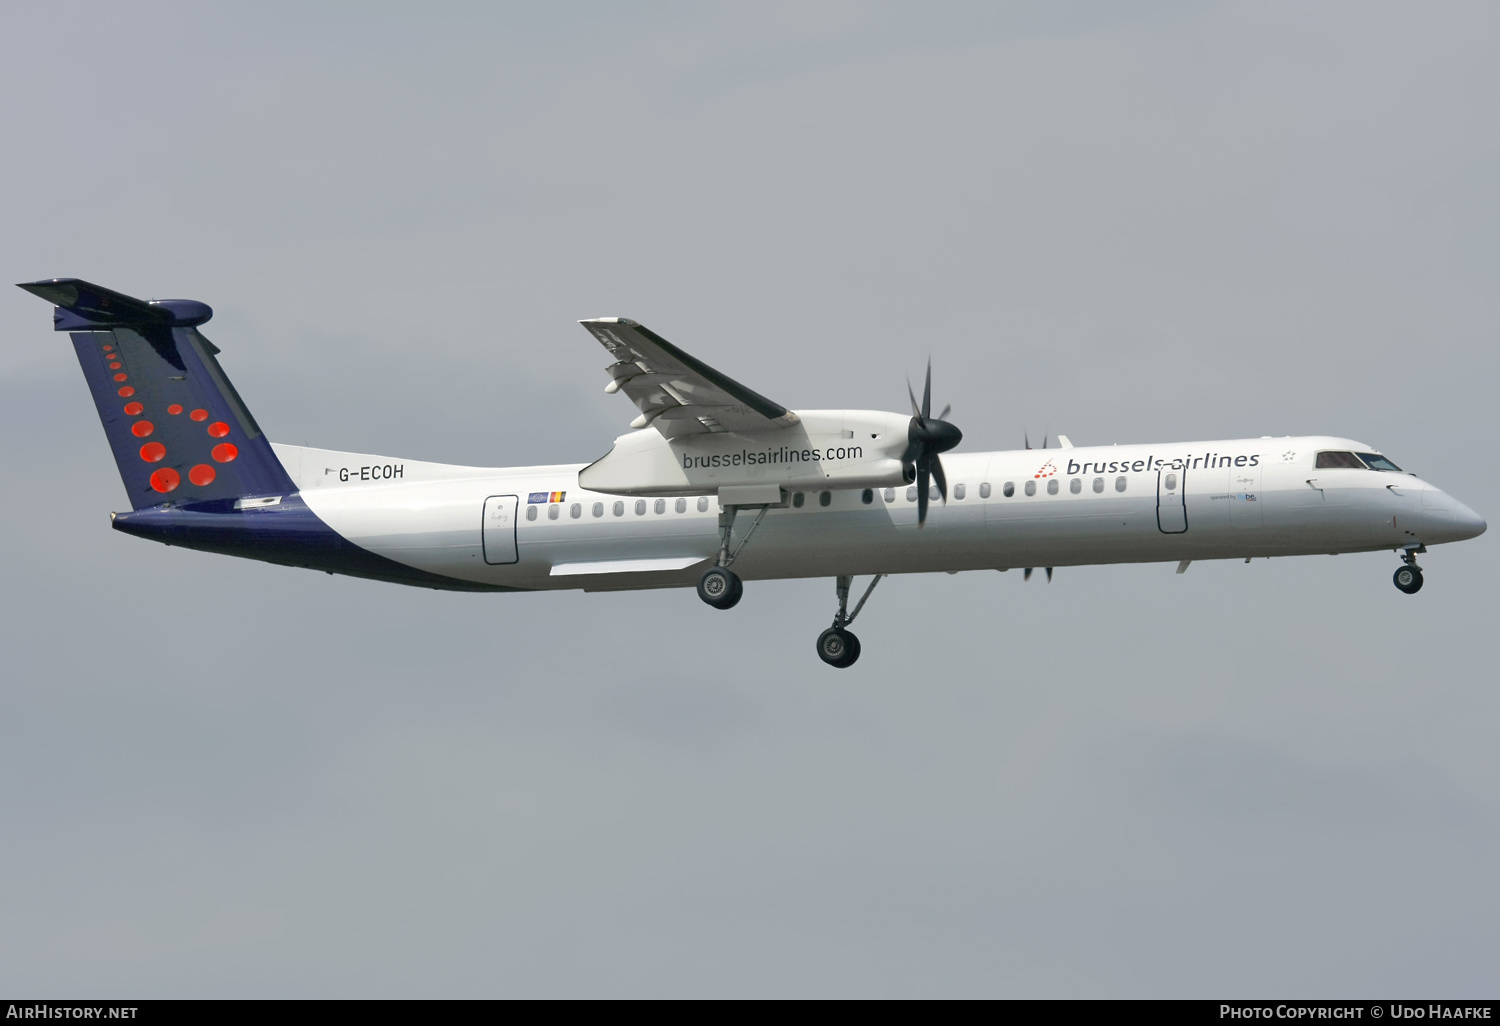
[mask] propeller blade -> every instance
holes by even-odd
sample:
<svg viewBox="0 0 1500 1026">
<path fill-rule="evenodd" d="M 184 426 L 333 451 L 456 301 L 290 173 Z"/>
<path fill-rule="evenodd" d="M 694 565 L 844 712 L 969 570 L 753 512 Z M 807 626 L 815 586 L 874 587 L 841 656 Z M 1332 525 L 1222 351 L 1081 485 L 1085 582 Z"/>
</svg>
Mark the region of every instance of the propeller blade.
<svg viewBox="0 0 1500 1026">
<path fill-rule="evenodd" d="M 909 396 L 911 401 L 913 416 L 921 424 L 925 422 L 920 408 L 917 402 L 909 380 L 908 378 L 908 388 Z"/>
<path fill-rule="evenodd" d="M 932 475 L 944 504 L 946 505 L 947 495 L 947 482 L 940 456 L 933 456 L 929 462 Z"/>
<path fill-rule="evenodd" d="M 1050 583 L 1052 581 L 1053 573 L 1053 569 L 1054 568 L 1050 567 L 1045 568 L 1047 581 Z"/>
<path fill-rule="evenodd" d="M 1029 434 L 1023 430 L 1023 438 L 1025 442 L 1025 449 L 1029 450 L 1033 449 L 1029 442 Z"/>
<path fill-rule="evenodd" d="M 937 419 L 946 421 L 952 409 L 952 404 L 947 404 Z"/>
<path fill-rule="evenodd" d="M 919 528 L 925 525 L 929 501 L 929 471 L 926 459 L 917 462 L 917 478 L 918 522 Z"/>
<path fill-rule="evenodd" d="M 1024 569 L 1023 576 L 1023 580 L 1029 581 L 1033 573 L 1034 568 L 1029 567 Z"/>
<path fill-rule="evenodd" d="M 1048 435 L 1044 433 L 1044 439 L 1042 447 L 1044 450 L 1048 448 Z"/>
</svg>

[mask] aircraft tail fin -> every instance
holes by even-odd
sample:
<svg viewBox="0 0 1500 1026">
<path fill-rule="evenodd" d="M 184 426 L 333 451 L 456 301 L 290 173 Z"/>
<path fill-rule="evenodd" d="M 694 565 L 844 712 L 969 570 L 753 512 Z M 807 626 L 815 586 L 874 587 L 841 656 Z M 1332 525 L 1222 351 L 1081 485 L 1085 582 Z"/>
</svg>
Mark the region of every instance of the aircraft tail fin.
<svg viewBox="0 0 1500 1026">
<path fill-rule="evenodd" d="M 188 300 L 142 301 L 81 280 L 64 278 L 19 284 L 21 288 L 54 304 L 54 330 L 68 331 L 134 510 L 163 505 L 232 508 L 235 500 L 248 496 L 289 494 L 296 489 L 261 430 L 215 359 L 219 350 L 197 330 L 213 313 L 206 304 Z"/>
</svg>

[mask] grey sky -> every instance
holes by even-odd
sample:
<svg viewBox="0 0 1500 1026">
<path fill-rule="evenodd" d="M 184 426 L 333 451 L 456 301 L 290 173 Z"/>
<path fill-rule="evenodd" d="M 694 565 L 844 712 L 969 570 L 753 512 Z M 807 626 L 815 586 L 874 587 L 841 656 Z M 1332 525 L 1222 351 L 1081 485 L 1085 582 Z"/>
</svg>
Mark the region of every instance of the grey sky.
<svg viewBox="0 0 1500 1026">
<path fill-rule="evenodd" d="M 124 497 L 74 358 L 41 303 L 15 289 L 0 305 L 5 550 L 0 701 L 0 992 L 69 995 L 564 995 L 1493 996 L 1500 955 L 1500 806 L 1492 536 L 1431 552 L 1419 597 L 1395 592 L 1392 555 L 1062 570 L 1052 585 L 996 573 L 892 578 L 861 618 L 864 660 L 843 674 L 818 662 L 812 641 L 834 611 L 831 581 L 753 583 L 733 613 L 709 611 L 690 592 L 469 597 L 374 584 L 163 548 L 108 531 Z M 1336 4 L 614 5 L 35 5 L 8 10 L 0 44 L 0 256 L 9 282 L 69 274 L 130 293 L 206 300 L 225 367 L 273 439 L 489 466 L 596 458 L 635 412 L 602 390 L 604 357 L 576 318 L 630 315 L 765 395 L 795 408 L 899 408 L 927 357 L 972 451 L 1061 431 L 1082 443 L 1335 431 L 1375 445 L 1492 519 L 1497 246 L 1496 11 L 1492 4 Z"/>
</svg>

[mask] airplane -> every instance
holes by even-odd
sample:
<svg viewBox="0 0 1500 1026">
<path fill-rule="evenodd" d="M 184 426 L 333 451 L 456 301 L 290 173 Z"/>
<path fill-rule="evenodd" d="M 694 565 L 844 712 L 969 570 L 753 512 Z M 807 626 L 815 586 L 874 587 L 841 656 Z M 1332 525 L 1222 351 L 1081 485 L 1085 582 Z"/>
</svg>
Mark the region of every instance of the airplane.
<svg viewBox="0 0 1500 1026">
<path fill-rule="evenodd" d="M 69 333 L 132 506 L 111 516 L 114 530 L 171 545 L 407 585 L 474 592 L 607 591 L 695 586 L 705 604 L 725 611 L 740 602 L 746 580 L 834 577 L 837 613 L 817 640 L 817 655 L 831 667 L 849 668 L 862 651 L 850 629 L 881 579 L 890 574 L 1046 568 L 1092 564 L 1176 562 L 1180 574 L 1196 561 L 1390 550 L 1401 555 L 1394 586 L 1413 595 L 1424 585 L 1417 557 L 1431 545 L 1474 538 L 1487 529 L 1483 517 L 1364 443 L 1329 435 L 1083 447 L 1060 435 L 1057 447 L 958 454 L 962 434 L 944 411 L 931 415 L 931 362 L 920 404 L 908 383 L 910 414 L 862 410 L 789 410 L 710 367 L 632 319 L 608 316 L 579 322 L 609 353 L 607 393 L 624 392 L 638 412 L 628 431 L 592 463 L 502 468 L 469 467 L 273 443 L 267 439 L 216 359 L 220 351 L 199 331 L 213 311 L 198 300 L 139 300 L 79 279 L 57 278 L 18 285 L 54 305 L 54 330 Z M 853 609 L 848 605 L 853 579 L 872 577 Z"/>
</svg>

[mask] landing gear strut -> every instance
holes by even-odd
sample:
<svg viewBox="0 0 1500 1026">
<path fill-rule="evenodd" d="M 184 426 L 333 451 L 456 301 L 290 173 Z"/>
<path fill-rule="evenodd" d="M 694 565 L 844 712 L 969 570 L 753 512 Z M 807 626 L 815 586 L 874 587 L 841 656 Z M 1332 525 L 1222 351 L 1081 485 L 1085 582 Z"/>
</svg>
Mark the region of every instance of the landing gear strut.
<svg viewBox="0 0 1500 1026">
<path fill-rule="evenodd" d="M 845 628 L 857 617 L 876 586 L 885 575 L 879 573 L 872 580 L 852 612 L 846 611 L 852 576 L 837 576 L 836 581 L 836 590 L 839 605 L 832 626 L 821 633 L 817 641 L 817 651 L 820 658 L 826 663 L 837 668 L 850 667 L 859 657 L 861 648 L 858 638 Z"/>
<path fill-rule="evenodd" d="M 1405 550 L 1402 557 L 1404 565 L 1396 570 L 1393 579 L 1396 588 L 1406 594 L 1415 594 L 1423 587 L 1423 574 L 1415 559 L 1416 552 L 1425 551 L 1425 547 Z"/>
<path fill-rule="evenodd" d="M 743 594 L 743 583 L 736 573 L 728 569 L 743 549 L 768 512 L 770 505 L 762 505 L 749 530 L 731 552 L 732 529 L 736 515 L 741 507 L 732 505 L 722 508 L 719 517 L 720 546 L 714 565 L 704 570 L 697 583 L 697 591 L 701 600 L 716 609 L 728 609 L 737 604 Z"/>
</svg>

